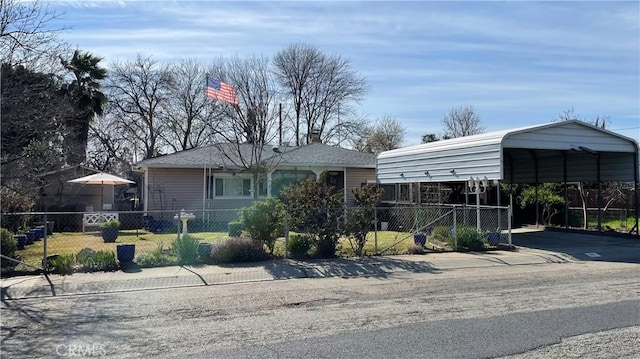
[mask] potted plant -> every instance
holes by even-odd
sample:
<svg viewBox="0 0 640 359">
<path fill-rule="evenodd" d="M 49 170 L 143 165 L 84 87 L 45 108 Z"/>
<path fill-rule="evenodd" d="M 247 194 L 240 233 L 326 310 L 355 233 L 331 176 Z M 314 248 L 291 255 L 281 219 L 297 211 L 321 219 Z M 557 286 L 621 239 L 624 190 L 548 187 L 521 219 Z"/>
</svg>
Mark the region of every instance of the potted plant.
<svg viewBox="0 0 640 359">
<path fill-rule="evenodd" d="M 110 220 L 105 222 L 100 225 L 102 237 L 104 242 L 107 243 L 115 242 L 118 236 L 118 232 L 120 225 L 120 220 Z"/>
</svg>

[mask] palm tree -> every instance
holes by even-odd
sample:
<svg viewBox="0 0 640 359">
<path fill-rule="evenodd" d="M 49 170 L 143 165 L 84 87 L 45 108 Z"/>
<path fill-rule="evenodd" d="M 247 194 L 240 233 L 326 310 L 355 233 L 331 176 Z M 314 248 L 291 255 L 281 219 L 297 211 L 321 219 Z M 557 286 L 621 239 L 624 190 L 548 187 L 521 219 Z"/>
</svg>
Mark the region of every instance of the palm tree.
<svg viewBox="0 0 640 359">
<path fill-rule="evenodd" d="M 86 151 L 89 127 L 96 115 L 100 116 L 103 112 L 103 106 L 107 101 L 106 96 L 100 91 L 101 87 L 100 81 L 106 78 L 107 74 L 107 70 L 99 66 L 99 62 L 103 59 L 94 56 L 89 53 L 85 53 L 75 50 L 70 61 L 61 58 L 61 62 L 64 67 L 71 72 L 74 77 L 71 83 L 64 85 L 62 89 L 71 99 L 76 105 L 77 111 L 75 114 L 71 114 L 67 120 L 67 127 L 70 132 L 71 137 L 77 141 L 76 146 L 68 146 L 67 160 L 69 164 L 78 164 L 84 161 L 86 157 Z"/>
</svg>

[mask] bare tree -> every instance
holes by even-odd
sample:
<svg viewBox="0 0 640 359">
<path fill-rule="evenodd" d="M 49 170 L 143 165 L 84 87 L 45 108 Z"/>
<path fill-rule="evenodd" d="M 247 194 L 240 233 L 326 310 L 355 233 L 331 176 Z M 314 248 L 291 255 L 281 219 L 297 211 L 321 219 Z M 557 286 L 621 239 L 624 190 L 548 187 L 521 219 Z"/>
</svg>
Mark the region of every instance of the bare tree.
<svg viewBox="0 0 640 359">
<path fill-rule="evenodd" d="M 223 103 L 220 108 L 222 119 L 219 123 L 219 131 L 218 135 L 221 141 L 216 146 L 217 150 L 221 153 L 229 164 L 253 175 L 254 185 L 258 183 L 275 164 L 266 161 L 273 154 L 264 150 L 269 144 L 274 143 L 277 133 L 278 114 L 275 102 L 275 92 L 268 59 L 263 57 L 253 57 L 243 60 L 236 57 L 226 60 L 220 60 L 219 64 L 211 69 L 212 75 L 217 78 L 234 86 L 239 100 L 239 105 Z M 258 195 L 258 191 L 254 190 L 253 195 L 255 199 Z"/>
<path fill-rule="evenodd" d="M 470 105 L 466 105 L 454 108 L 447 114 L 443 118 L 442 123 L 444 127 L 444 136 L 448 138 L 454 138 L 468 136 L 482 133 L 485 131 L 485 127 L 483 126 L 479 117 L 476 113 L 474 107 Z"/>
<path fill-rule="evenodd" d="M 66 28 L 62 27 L 52 27 L 50 23 L 60 18 L 61 14 L 50 10 L 38 1 L 29 2 L 13 0 L 0 0 L 0 62 L 15 65 L 23 65 L 48 72 L 52 72 L 50 68 L 52 65 L 61 71 L 60 63 L 56 60 L 60 54 L 65 52 L 68 45 L 58 39 L 58 34 Z"/>
<path fill-rule="evenodd" d="M 118 129 L 124 132 L 124 137 L 136 153 L 136 160 L 151 158 L 157 156 L 163 151 L 166 144 L 163 140 L 162 135 L 166 130 L 166 108 L 173 89 L 174 81 L 169 67 L 159 65 L 149 57 L 145 58 L 139 55 L 136 60 L 123 63 L 116 63 L 112 65 L 106 88 L 111 102 L 111 114 L 119 118 Z"/>
<path fill-rule="evenodd" d="M 337 55 L 331 56 L 326 55 L 314 46 L 297 43 L 293 44 L 276 54 L 274 61 L 276 78 L 284 93 L 290 96 L 294 109 L 294 136 L 297 145 L 308 142 L 307 134 L 314 130 L 318 131 L 322 140 L 327 142 L 342 134 L 346 128 L 354 128 L 349 123 L 354 114 L 353 104 L 360 102 L 368 90 L 367 82 L 353 70 L 349 61 Z"/>
<path fill-rule="evenodd" d="M 174 94 L 168 98 L 166 109 L 166 129 L 161 135 L 168 146 L 175 152 L 201 146 L 207 142 L 216 132 L 219 126 L 220 114 L 220 104 L 205 97 L 205 87 L 206 71 L 201 64 L 192 59 L 187 59 L 174 66 L 172 70 L 174 79 Z"/>
<path fill-rule="evenodd" d="M 354 144 L 354 148 L 362 152 L 379 153 L 383 151 L 390 150 L 398 148 L 402 145 L 406 131 L 405 127 L 395 118 L 390 116 L 385 116 L 372 125 L 365 128 L 364 132 L 360 139 Z"/>
</svg>

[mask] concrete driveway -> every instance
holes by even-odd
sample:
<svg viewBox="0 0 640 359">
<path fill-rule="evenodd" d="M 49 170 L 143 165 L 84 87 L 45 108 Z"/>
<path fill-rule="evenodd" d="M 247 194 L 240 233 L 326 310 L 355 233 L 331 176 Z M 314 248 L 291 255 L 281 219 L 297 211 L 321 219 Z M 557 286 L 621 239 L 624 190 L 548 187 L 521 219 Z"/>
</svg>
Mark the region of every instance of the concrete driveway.
<svg viewBox="0 0 640 359">
<path fill-rule="evenodd" d="M 566 254 L 579 260 L 635 263 L 640 264 L 640 237 L 600 234 L 590 234 L 567 231 L 537 229 L 529 228 L 520 228 L 513 230 L 512 240 L 514 245 L 521 247 L 537 249 Z"/>
</svg>

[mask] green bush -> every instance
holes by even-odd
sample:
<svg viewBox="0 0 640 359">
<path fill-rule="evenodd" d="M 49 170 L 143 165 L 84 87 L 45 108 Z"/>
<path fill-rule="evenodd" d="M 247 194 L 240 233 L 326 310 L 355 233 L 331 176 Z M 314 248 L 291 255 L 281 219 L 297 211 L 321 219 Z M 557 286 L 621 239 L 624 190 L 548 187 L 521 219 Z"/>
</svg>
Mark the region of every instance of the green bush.
<svg viewBox="0 0 640 359">
<path fill-rule="evenodd" d="M 267 256 L 262 245 L 248 238 L 231 238 L 213 244 L 211 254 L 210 260 L 212 264 L 235 263 L 266 260 Z"/>
<path fill-rule="evenodd" d="M 80 265 L 80 269 L 86 271 L 92 271 L 96 269 L 96 251 L 90 248 L 84 248 L 76 254 L 76 262 Z"/>
<path fill-rule="evenodd" d="M 1 243 L 0 248 L 1 254 L 11 258 L 16 258 L 17 245 L 17 241 L 13 237 L 13 233 L 8 230 L 4 228 L 0 228 L 0 235 Z M 0 263 L 3 268 L 10 268 L 15 267 L 16 263 L 8 260 L 1 260 Z"/>
<path fill-rule="evenodd" d="M 233 221 L 228 223 L 228 233 L 229 237 L 240 237 L 242 232 L 244 229 L 244 224 L 240 222 L 236 221 Z"/>
<path fill-rule="evenodd" d="M 121 224 L 122 223 L 118 220 L 111 220 L 105 222 L 100 225 L 101 228 L 119 228 Z"/>
<path fill-rule="evenodd" d="M 73 273 L 75 262 L 75 256 L 72 254 L 68 254 L 66 255 L 60 255 L 52 259 L 49 264 L 53 272 L 59 274 L 65 275 Z"/>
<path fill-rule="evenodd" d="M 292 258 L 303 258 L 308 256 L 308 253 L 314 243 L 314 239 L 312 235 L 306 234 L 294 234 L 290 236 L 287 247 L 289 254 Z"/>
<path fill-rule="evenodd" d="M 117 268 L 115 253 L 112 251 L 95 251 L 90 248 L 83 248 L 75 257 L 76 263 L 80 265 L 80 270 L 85 271 L 109 271 Z"/>
<path fill-rule="evenodd" d="M 158 242 L 156 249 L 149 253 L 141 253 L 136 256 L 136 263 L 141 267 L 150 267 L 163 266 L 174 265 L 176 262 L 164 247 L 163 242 Z"/>
<path fill-rule="evenodd" d="M 294 185 L 288 186 L 281 192 L 281 199 L 289 216 L 289 222 L 293 231 L 300 233 L 309 233 L 317 236 L 317 256 L 323 258 L 334 257 L 343 222 L 344 208 L 344 193 L 327 184 L 327 174 L 325 171 L 321 176 L 319 181 L 313 178 L 307 179 Z"/>
<path fill-rule="evenodd" d="M 485 244 L 485 239 L 486 235 L 482 232 L 478 232 L 476 228 L 465 226 L 457 227 L 457 243 L 458 247 L 462 247 L 466 248 L 470 250 L 480 250 L 484 248 Z M 453 246 L 453 235 L 450 244 Z"/>
<path fill-rule="evenodd" d="M 173 243 L 172 247 L 176 254 L 178 258 L 178 262 L 181 264 L 193 264 L 197 261 L 199 243 L 197 239 L 189 235 L 180 235 Z"/>
<path fill-rule="evenodd" d="M 115 253 L 112 251 L 99 251 L 95 253 L 95 261 L 97 270 L 108 271 L 116 269 L 118 267 L 117 265 Z"/>
<path fill-rule="evenodd" d="M 435 227 L 434 227 L 431 234 L 431 238 L 443 242 L 447 242 L 448 244 L 450 240 L 454 240 L 451 232 L 450 227 L 444 226 L 437 226 Z"/>
<path fill-rule="evenodd" d="M 264 201 L 254 203 L 251 207 L 243 209 L 241 215 L 241 219 L 245 229 L 251 239 L 259 241 L 265 244 L 269 250 L 269 254 L 273 254 L 274 246 L 279 234 L 283 231 L 284 215 L 284 208 L 282 204 L 279 200 L 270 198 Z"/>
</svg>

